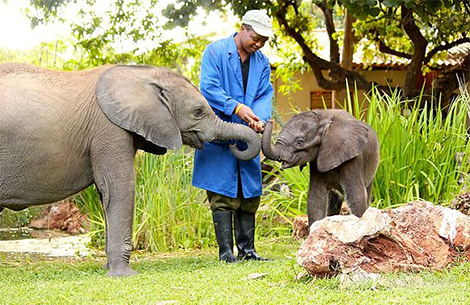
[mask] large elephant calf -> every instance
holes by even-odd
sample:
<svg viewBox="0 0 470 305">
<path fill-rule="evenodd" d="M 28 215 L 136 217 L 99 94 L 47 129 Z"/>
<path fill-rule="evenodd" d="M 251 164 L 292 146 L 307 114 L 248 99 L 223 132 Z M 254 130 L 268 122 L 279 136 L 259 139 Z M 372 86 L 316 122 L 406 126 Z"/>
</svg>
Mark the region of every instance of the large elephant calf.
<svg viewBox="0 0 470 305">
<path fill-rule="evenodd" d="M 20 210 L 29 206 L 53 202 L 66 198 L 95 183 L 101 196 L 106 220 L 106 247 L 108 276 L 127 276 L 135 273 L 129 266 L 135 193 L 133 159 L 137 149 L 163 155 L 169 149 L 177 149 L 184 144 L 201 149 L 203 141 L 235 139 L 247 142 L 249 149 L 241 151 L 232 145 L 232 152 L 241 159 L 251 159 L 259 154 L 260 140 L 256 133 L 246 126 L 225 123 L 217 117 L 198 89 L 185 78 L 167 69 L 144 66 L 106 66 L 81 72 L 57 72 L 22 64 L 2 64 L 0 68 L 0 213 L 4 208 Z"/>
</svg>

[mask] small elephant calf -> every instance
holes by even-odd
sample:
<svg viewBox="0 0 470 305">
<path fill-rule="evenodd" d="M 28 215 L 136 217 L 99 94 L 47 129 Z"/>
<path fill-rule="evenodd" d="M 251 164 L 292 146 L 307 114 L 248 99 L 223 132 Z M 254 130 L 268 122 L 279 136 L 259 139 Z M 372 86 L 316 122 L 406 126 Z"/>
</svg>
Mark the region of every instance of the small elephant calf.
<svg viewBox="0 0 470 305">
<path fill-rule="evenodd" d="M 367 124 L 356 119 L 346 111 L 333 109 L 304 112 L 293 116 L 282 129 L 275 145 L 271 144 L 272 121 L 267 123 L 262 140 L 262 151 L 267 158 L 282 162 L 282 168 L 288 168 L 299 165 L 303 167 L 310 162 L 310 181 L 307 206 L 309 226 L 314 222 L 327 216 L 339 214 L 344 195 L 351 212 L 360 218 L 369 205 L 371 198 L 373 181 L 379 162 L 379 143 L 375 131 Z"/>
</svg>

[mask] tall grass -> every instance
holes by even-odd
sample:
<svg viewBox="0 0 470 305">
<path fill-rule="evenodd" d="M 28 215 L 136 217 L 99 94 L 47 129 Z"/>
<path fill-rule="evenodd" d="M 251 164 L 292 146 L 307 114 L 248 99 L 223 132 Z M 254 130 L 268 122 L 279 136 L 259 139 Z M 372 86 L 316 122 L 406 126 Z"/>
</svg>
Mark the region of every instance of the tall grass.
<svg viewBox="0 0 470 305">
<path fill-rule="evenodd" d="M 462 95 L 448 107 L 446 116 L 440 106 L 432 106 L 421 100 L 415 101 L 414 105 L 410 110 L 408 106 L 410 101 L 399 100 L 398 94 L 386 95 L 374 91 L 369 100 L 368 113 L 362 112 L 360 116 L 376 130 L 381 148 L 381 161 L 374 182 L 374 206 L 381 208 L 396 206 L 417 199 L 427 200 L 439 204 L 445 204 L 457 195 L 463 186 L 458 183 L 459 175 L 467 175 L 469 168 L 467 160 L 470 152 L 470 146 L 467 140 L 467 131 L 466 122 L 470 98 L 466 94 Z M 465 153 L 460 169 L 455 158 L 458 153 Z"/>
<path fill-rule="evenodd" d="M 193 166 L 192 159 L 193 154 L 183 149 L 160 156 L 143 153 L 136 158 L 136 186 L 136 211 L 134 221 L 134 241 L 137 247 L 154 251 L 161 251 L 176 248 L 201 248 L 210 244 L 213 231 L 211 215 L 208 205 L 204 204 L 205 198 L 205 193 L 191 185 L 192 171 Z"/>
<path fill-rule="evenodd" d="M 277 236 L 287 235 L 291 233 L 292 227 L 292 221 L 295 216 L 306 214 L 306 204 L 309 180 L 309 170 L 306 166 L 302 171 L 297 167 L 281 170 L 279 164 L 273 161 L 265 160 L 265 162 L 272 166 L 273 170 L 266 174 L 266 178 L 272 177 L 274 182 L 266 186 L 262 200 L 262 204 L 257 214 L 257 218 L 261 220 L 257 230 L 260 235 Z"/>
<path fill-rule="evenodd" d="M 374 181 L 372 206 L 383 208 L 395 207 L 413 200 L 426 200 L 439 204 L 446 204 L 459 193 L 464 186 L 457 183 L 460 175 L 468 176 L 469 167 L 470 145 L 467 141 L 466 123 L 470 98 L 467 92 L 456 99 L 447 110 L 447 115 L 438 107 L 432 111 L 429 105 L 419 99 L 411 101 L 401 99 L 397 92 L 387 95 L 374 90 L 365 101 L 360 102 L 357 95 L 348 101 L 345 109 L 373 127 L 378 136 L 381 149 L 380 163 Z M 275 190 L 273 185 L 269 186 L 264 202 L 266 206 L 263 210 L 263 218 L 267 220 L 269 230 L 264 232 L 273 234 L 280 231 L 275 222 L 281 220 L 290 224 L 294 216 L 305 214 L 309 175 L 308 166 L 301 173 L 298 167 L 279 171 L 277 184 L 285 184 L 289 190 L 288 194 Z M 456 153 L 465 153 L 460 167 L 455 160 Z M 272 166 L 279 168 L 278 164 L 273 161 Z M 409 109 L 409 104 L 416 105 Z"/>
<path fill-rule="evenodd" d="M 152 251 L 164 251 L 176 248 L 203 248 L 214 242 L 211 214 L 208 210 L 208 206 L 204 203 L 205 199 L 205 192 L 191 186 L 192 168 L 192 151 L 182 149 L 175 151 L 171 151 L 164 155 L 160 156 L 139 152 L 135 159 L 136 187 L 133 236 L 134 248 Z M 94 240 L 97 245 L 102 245 L 104 241 L 104 219 L 102 206 L 94 186 L 77 195 L 74 199 L 90 217 L 92 224 L 91 230 L 94 234 Z"/>
</svg>

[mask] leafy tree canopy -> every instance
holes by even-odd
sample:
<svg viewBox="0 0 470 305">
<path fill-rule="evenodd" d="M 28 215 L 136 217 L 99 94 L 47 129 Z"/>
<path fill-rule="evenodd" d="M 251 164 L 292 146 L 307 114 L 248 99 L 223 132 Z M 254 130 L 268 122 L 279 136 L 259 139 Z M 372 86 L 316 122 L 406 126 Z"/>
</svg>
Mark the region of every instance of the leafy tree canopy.
<svg viewBox="0 0 470 305">
<path fill-rule="evenodd" d="M 417 94 L 415 85 L 418 77 L 431 67 L 453 47 L 470 42 L 468 34 L 470 27 L 469 0 L 432 1 L 412 0 L 291 0 L 252 1 L 248 0 L 232 1 L 186 0 L 177 0 L 175 4 L 170 5 L 164 13 L 168 16 L 173 25 L 184 26 L 196 11 L 195 7 L 203 7 L 207 10 L 231 10 L 240 17 L 249 9 L 265 9 L 274 17 L 278 24 L 280 37 L 290 37 L 300 48 L 304 62 L 312 69 L 320 86 L 330 90 L 340 90 L 345 88 L 346 81 L 357 84 L 358 88 L 368 90 L 373 85 L 356 72 L 343 68 L 340 64 L 340 45 L 346 12 L 356 19 L 353 25 L 355 40 L 366 39 L 365 46 L 374 44 L 379 52 L 408 60 L 409 64 L 403 88 L 404 95 L 411 96 Z M 456 75 L 468 80 L 469 59 L 467 54 L 458 70 L 443 74 L 441 79 L 436 82 L 434 88 L 447 99 L 459 85 Z M 318 24 L 318 14 L 313 13 L 319 10 L 323 13 L 322 21 L 330 37 L 330 59 L 320 58 L 315 51 L 316 46 L 312 32 L 314 25 Z M 330 71 L 328 77 L 323 76 L 322 70 Z M 364 60 L 370 60 L 371 56 L 366 56 Z M 372 56 L 377 56 L 376 51 Z"/>
<path fill-rule="evenodd" d="M 132 1 L 118 0 L 109 0 L 103 7 L 103 1 L 97 6 L 97 0 L 78 1 L 74 0 L 31 0 L 27 13 L 31 20 L 33 27 L 54 21 L 69 22 L 71 28 L 72 42 L 75 49 L 75 57 L 64 65 L 64 68 L 73 69 L 81 69 L 111 63 L 131 63 L 170 67 L 178 70 L 194 82 L 198 83 L 198 70 L 200 58 L 205 47 L 208 43 L 207 38 L 198 36 L 187 32 L 180 33 L 186 38 L 178 40 L 168 34 L 165 17 L 160 13 L 167 5 L 153 0 L 136 0 Z M 66 12 L 70 12 L 74 13 L 72 22 L 66 20 Z"/>
<path fill-rule="evenodd" d="M 105 54 L 105 47 L 123 33 L 137 41 L 147 38 L 151 40 L 159 38 L 162 28 L 186 27 L 198 12 L 199 7 L 207 12 L 216 11 L 224 12 L 231 11 L 240 18 L 248 9 L 264 9 L 274 18 L 277 35 L 274 39 L 275 43 L 286 45 L 281 51 L 288 59 L 284 66 L 295 65 L 294 69 L 311 68 L 320 87 L 330 90 L 340 90 L 345 88 L 346 82 L 355 83 L 358 88 L 368 90 L 374 85 L 357 72 L 341 63 L 340 50 L 354 47 L 354 42 L 359 42 L 366 47 L 374 45 L 377 51 L 366 53 L 364 59 L 369 60 L 372 55 L 394 56 L 404 59 L 409 63 L 406 78 L 402 86 L 404 94 L 410 97 L 415 94 L 417 79 L 430 68 L 453 47 L 470 42 L 468 35 L 470 27 L 470 0 L 435 0 L 431 1 L 413 0 L 233 0 L 175 0 L 160 11 L 168 19 L 164 26 L 156 25 L 155 8 L 163 1 L 151 0 L 135 0 L 131 1 L 115 0 L 113 4 L 114 9 L 106 13 L 109 20 L 106 24 L 102 15 L 93 15 L 92 8 L 87 11 L 90 16 L 86 24 L 76 25 L 74 33 L 83 47 L 90 50 L 97 50 L 94 55 Z M 461 66 L 445 73 L 435 81 L 434 88 L 446 100 L 459 84 L 457 76 L 469 80 L 470 59 L 467 54 L 461 61 Z M 78 2 L 74 0 L 31 0 L 32 7 L 39 8 L 39 14 L 31 20 L 36 23 L 46 22 L 51 18 L 60 18 L 60 6 Z M 330 49 L 329 58 L 321 58 L 316 50 L 318 46 L 313 30 L 319 26 L 325 27 L 329 35 Z M 345 24 L 348 14 L 353 21 L 351 31 Z M 97 29 L 106 29 L 99 37 L 92 38 Z M 353 37 L 352 42 L 342 42 L 348 35 Z M 91 8 L 96 0 L 85 0 Z M 301 57 L 303 62 L 292 60 Z M 328 75 L 322 74 L 327 69 Z"/>
</svg>

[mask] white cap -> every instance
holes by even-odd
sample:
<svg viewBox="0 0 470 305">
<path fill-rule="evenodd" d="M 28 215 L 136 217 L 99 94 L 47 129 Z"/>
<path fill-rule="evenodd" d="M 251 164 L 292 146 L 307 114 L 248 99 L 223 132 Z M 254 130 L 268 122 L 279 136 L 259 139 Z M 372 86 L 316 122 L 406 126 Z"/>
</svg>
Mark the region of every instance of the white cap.
<svg viewBox="0 0 470 305">
<path fill-rule="evenodd" d="M 251 26 L 256 33 L 261 36 L 268 37 L 272 37 L 273 33 L 272 28 L 272 22 L 270 17 L 264 12 L 260 10 L 248 10 L 242 18 L 242 23 Z"/>
</svg>

